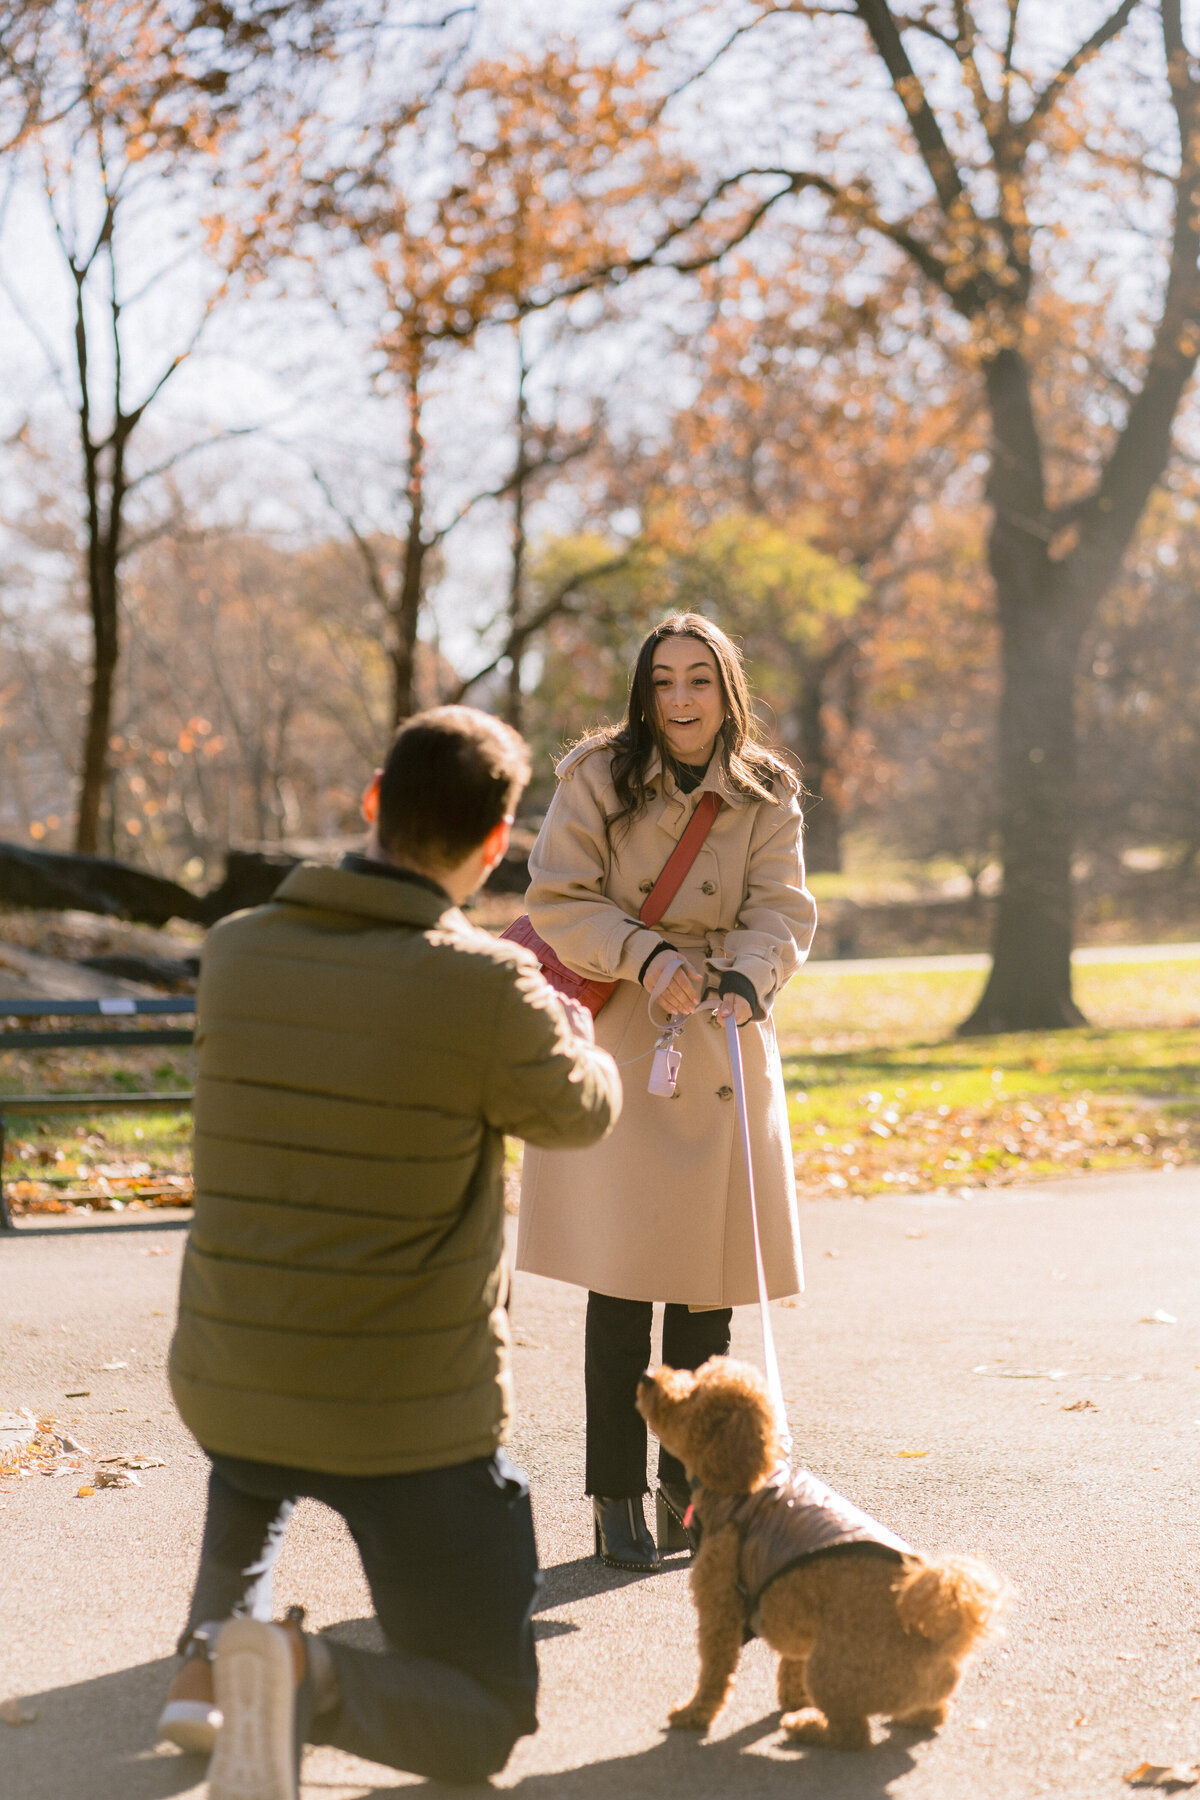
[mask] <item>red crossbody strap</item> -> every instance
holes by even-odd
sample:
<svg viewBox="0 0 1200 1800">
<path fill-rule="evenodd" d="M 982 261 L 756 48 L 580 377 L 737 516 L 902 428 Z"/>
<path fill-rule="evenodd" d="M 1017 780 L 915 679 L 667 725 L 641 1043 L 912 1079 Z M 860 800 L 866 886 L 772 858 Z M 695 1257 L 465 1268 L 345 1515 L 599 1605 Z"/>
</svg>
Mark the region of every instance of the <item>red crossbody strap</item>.
<svg viewBox="0 0 1200 1800">
<path fill-rule="evenodd" d="M 710 790 L 702 795 L 687 826 L 640 910 L 639 917 L 643 925 L 654 926 L 661 920 L 691 867 L 723 804 L 722 796 Z"/>
</svg>

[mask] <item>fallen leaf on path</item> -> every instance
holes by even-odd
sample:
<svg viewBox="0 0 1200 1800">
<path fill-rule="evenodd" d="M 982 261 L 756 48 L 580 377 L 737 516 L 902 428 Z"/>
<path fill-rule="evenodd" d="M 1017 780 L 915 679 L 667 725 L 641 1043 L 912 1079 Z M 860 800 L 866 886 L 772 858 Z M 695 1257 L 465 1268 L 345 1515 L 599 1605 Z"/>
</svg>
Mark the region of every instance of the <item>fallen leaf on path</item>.
<svg viewBox="0 0 1200 1800">
<path fill-rule="evenodd" d="M 90 1397 L 90 1390 L 77 1390 L 66 1393 L 64 1397 L 71 1398 Z"/>
<path fill-rule="evenodd" d="M 1156 1309 L 1154 1314 L 1143 1316 L 1140 1321 L 1144 1323 L 1156 1323 L 1174 1325 L 1178 1323 L 1177 1318 L 1161 1309 Z"/>
<path fill-rule="evenodd" d="M 80 1487 L 77 1493 L 77 1497 L 93 1497 L 95 1493 L 95 1488 L 89 1485 L 85 1485 Z"/>
<path fill-rule="evenodd" d="M 18 1726 L 34 1722 L 39 1717 L 39 1710 L 37 1706 L 24 1699 L 10 1698 L 0 1703 L 0 1719 L 10 1726 Z"/>
<path fill-rule="evenodd" d="M 926 1230 L 910 1230 L 905 1234 L 908 1239 L 924 1239 L 927 1235 Z"/>
<path fill-rule="evenodd" d="M 1076 1402 L 1063 1406 L 1061 1410 L 1072 1412 L 1080 1412 L 1092 1410 L 1099 1410 L 1097 1406 L 1093 1402 L 1088 1399 L 1083 1399 Z"/>
<path fill-rule="evenodd" d="M 166 1466 L 164 1460 L 146 1456 L 132 1456 L 121 1454 L 97 1459 L 100 1466 L 111 1465 L 136 1470 Z"/>
<path fill-rule="evenodd" d="M 1200 1767 L 1185 1765 L 1158 1765 L 1145 1762 L 1123 1776 L 1123 1780 L 1131 1786 L 1142 1787 L 1185 1788 L 1195 1785 L 1200 1779 Z"/>
<path fill-rule="evenodd" d="M 127 1488 L 141 1485 L 139 1477 L 135 1473 L 122 1469 L 102 1469 L 95 1475 L 95 1487 L 118 1488 Z"/>
<path fill-rule="evenodd" d="M 118 1360 L 114 1360 L 101 1366 L 103 1370 L 109 1371 L 113 1371 L 127 1368 L 129 1366 L 126 1361 Z"/>
<path fill-rule="evenodd" d="M 906 1458 L 913 1459 L 922 1458 L 928 1455 L 927 1450 L 902 1450 L 897 1454 L 902 1458 Z"/>
</svg>

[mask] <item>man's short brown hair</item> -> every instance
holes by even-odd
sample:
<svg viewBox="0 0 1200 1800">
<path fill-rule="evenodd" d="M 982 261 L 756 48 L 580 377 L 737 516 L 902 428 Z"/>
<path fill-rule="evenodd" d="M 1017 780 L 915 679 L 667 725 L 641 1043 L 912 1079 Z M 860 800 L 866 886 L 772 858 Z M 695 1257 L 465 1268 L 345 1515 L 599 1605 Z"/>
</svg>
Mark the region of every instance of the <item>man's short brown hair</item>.
<svg viewBox="0 0 1200 1800">
<path fill-rule="evenodd" d="M 527 746 L 516 731 L 496 718 L 469 706 L 442 706 L 412 716 L 398 729 L 380 779 L 377 829 L 380 845 L 387 856 L 442 870 L 457 867 L 505 817 L 511 815 L 532 771 Z"/>
</svg>

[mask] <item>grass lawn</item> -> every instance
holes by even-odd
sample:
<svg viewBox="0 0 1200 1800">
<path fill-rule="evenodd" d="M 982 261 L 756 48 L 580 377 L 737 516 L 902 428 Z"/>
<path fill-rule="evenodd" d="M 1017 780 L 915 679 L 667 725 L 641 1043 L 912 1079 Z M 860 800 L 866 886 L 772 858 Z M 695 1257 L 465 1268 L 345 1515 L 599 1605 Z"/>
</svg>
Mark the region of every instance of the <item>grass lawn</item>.
<svg viewBox="0 0 1200 1800">
<path fill-rule="evenodd" d="M 789 1095 L 798 1180 L 803 1192 L 820 1195 L 865 1195 L 945 1186 L 967 1189 L 1087 1170 L 1167 1167 L 1200 1159 L 1200 958 L 1164 962 L 1084 965 L 1076 971 L 1076 995 L 1092 1026 L 1076 1031 L 958 1040 L 951 1034 L 978 994 L 981 974 L 961 971 L 857 973 L 852 962 L 803 970 L 785 991 L 775 1014 Z M 189 1195 L 191 1113 L 105 1113 L 84 1117 L 10 1119 L 5 1189 L 16 1212 L 179 1203 Z M 0 1093 L 190 1087 L 191 1057 L 147 1049 L 129 1055 L 61 1050 L 36 1059 L 16 1052 L 0 1053 Z M 509 1144 L 509 1187 L 513 1189 L 520 1147 Z"/>
<path fill-rule="evenodd" d="M 1091 1023 L 1090 1029 L 956 1040 L 952 1029 L 969 1011 L 982 983 L 977 971 L 855 973 L 851 963 L 802 972 L 785 991 L 775 1015 L 789 1096 L 798 1183 L 807 1193 L 861 1195 L 938 1187 L 992 1186 L 1071 1172 L 1171 1166 L 1200 1158 L 1200 959 L 1157 963 L 1087 964 L 1076 971 L 1076 996 Z"/>
</svg>

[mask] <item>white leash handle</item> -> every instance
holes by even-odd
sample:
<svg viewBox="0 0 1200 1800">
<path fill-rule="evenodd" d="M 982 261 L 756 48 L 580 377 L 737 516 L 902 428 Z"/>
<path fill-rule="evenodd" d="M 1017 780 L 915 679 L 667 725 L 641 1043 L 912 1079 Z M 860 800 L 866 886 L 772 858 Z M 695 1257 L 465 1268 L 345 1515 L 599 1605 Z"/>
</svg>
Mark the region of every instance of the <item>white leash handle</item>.
<svg viewBox="0 0 1200 1800">
<path fill-rule="evenodd" d="M 738 1122 L 741 1135 L 748 1185 L 760 1315 L 763 1356 L 768 1392 L 775 1414 L 780 1444 L 785 1456 L 790 1454 L 792 1443 L 786 1412 L 771 1321 L 759 1231 L 741 1044 L 735 1018 L 731 1015 L 724 1021 L 729 1052 Z"/>
</svg>

